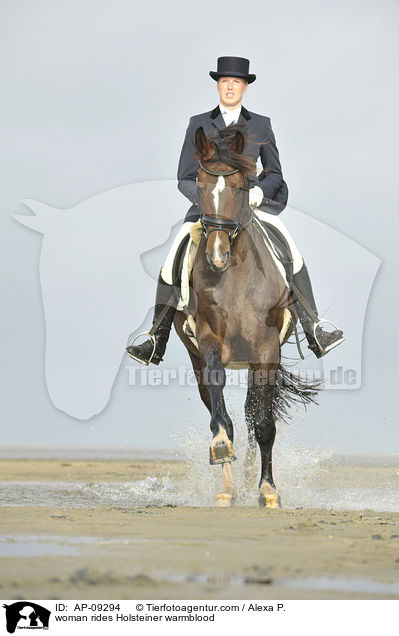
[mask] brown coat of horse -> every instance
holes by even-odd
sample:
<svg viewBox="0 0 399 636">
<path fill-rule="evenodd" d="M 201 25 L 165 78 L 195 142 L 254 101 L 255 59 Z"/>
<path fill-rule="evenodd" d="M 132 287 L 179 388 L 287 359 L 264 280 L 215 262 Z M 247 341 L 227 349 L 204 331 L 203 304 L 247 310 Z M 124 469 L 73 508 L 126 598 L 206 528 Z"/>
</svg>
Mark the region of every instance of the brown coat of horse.
<svg viewBox="0 0 399 636">
<path fill-rule="evenodd" d="M 272 449 L 276 432 L 276 381 L 281 370 L 281 355 L 280 332 L 289 310 L 295 319 L 286 285 L 257 227 L 252 221 L 252 211 L 247 204 L 248 198 L 247 177 L 255 168 L 244 154 L 245 138 L 240 125 L 226 128 L 207 138 L 200 127 L 196 133 L 197 158 L 201 161 L 198 182 L 204 231 L 199 245 L 192 272 L 190 311 L 195 320 L 199 352 L 183 331 L 185 313 L 177 312 L 175 318 L 176 331 L 188 350 L 197 379 L 201 398 L 211 415 L 210 425 L 213 436 L 210 448 L 210 462 L 222 464 L 224 480 L 216 501 L 221 506 L 231 505 L 236 495 L 230 463 L 234 458 L 233 444 L 234 438 L 233 424 L 227 412 L 223 394 L 226 378 L 225 367 L 237 363 L 248 368 L 248 389 L 245 407 L 245 416 L 248 429 L 249 448 L 247 459 L 253 462 L 256 455 L 255 439 L 259 446 L 261 457 L 261 473 L 259 485 L 259 506 L 278 507 L 279 501 L 272 475 Z M 309 387 L 302 392 L 298 385 L 294 391 L 303 401 L 311 401 Z M 284 338 L 284 343 L 292 331 L 292 323 Z M 237 228 L 232 221 L 240 220 Z"/>
</svg>

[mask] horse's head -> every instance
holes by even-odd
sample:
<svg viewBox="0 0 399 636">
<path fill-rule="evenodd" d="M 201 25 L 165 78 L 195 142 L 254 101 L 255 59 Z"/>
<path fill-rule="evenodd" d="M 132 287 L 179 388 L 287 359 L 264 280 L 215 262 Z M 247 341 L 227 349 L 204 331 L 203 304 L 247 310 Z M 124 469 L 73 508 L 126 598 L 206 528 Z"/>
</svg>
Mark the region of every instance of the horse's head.
<svg viewBox="0 0 399 636">
<path fill-rule="evenodd" d="M 198 128 L 195 134 L 195 140 L 197 151 L 196 156 L 200 162 L 197 184 L 200 202 L 201 221 L 206 242 L 206 255 L 211 268 L 215 271 L 223 272 L 229 266 L 231 253 L 231 243 L 241 229 L 250 221 L 250 211 L 248 203 L 248 175 L 255 171 L 255 166 L 252 160 L 242 154 L 244 149 L 246 140 L 242 125 L 231 125 L 207 137 L 202 127 Z"/>
</svg>

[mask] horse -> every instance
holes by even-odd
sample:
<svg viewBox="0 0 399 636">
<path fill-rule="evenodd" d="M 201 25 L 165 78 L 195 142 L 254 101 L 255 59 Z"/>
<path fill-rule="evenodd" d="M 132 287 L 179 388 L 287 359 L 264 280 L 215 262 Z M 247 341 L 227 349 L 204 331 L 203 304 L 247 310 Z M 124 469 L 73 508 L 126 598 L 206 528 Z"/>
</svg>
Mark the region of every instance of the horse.
<svg viewBox="0 0 399 636">
<path fill-rule="evenodd" d="M 210 463 L 222 466 L 223 483 L 216 499 L 216 506 L 229 507 L 235 502 L 237 495 L 230 463 L 235 460 L 233 423 L 227 411 L 223 392 L 226 380 L 226 368 L 248 368 L 248 386 L 245 404 L 245 419 L 248 430 L 247 471 L 256 459 L 256 442 L 259 446 L 261 461 L 258 500 L 259 507 L 280 508 L 280 498 L 274 482 L 272 468 L 272 451 L 276 433 L 276 419 L 285 413 L 291 401 L 306 403 L 315 401 L 316 388 L 293 375 L 281 365 L 281 347 L 288 339 L 297 320 L 289 290 L 254 220 L 253 210 L 249 205 L 249 178 L 256 171 L 253 160 L 243 154 L 247 137 L 241 124 L 235 124 L 206 136 L 201 126 L 195 133 L 196 157 L 199 161 L 197 184 L 200 212 L 200 238 L 190 278 L 190 297 L 188 311 L 195 324 L 196 347 L 184 328 L 187 314 L 177 310 L 174 320 L 175 330 L 188 351 L 197 381 L 200 396 L 211 417 Z"/>
</svg>

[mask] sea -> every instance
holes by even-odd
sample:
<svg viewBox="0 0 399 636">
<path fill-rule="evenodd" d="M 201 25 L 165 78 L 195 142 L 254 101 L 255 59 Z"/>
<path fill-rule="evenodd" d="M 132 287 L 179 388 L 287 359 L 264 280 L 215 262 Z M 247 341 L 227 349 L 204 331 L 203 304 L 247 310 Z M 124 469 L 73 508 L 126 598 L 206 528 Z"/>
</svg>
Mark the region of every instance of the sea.
<svg viewBox="0 0 399 636">
<path fill-rule="evenodd" d="M 209 465 L 207 453 L 209 438 L 200 439 L 198 431 L 193 431 L 180 440 L 180 447 L 166 449 L 144 448 L 24 447 L 0 447 L 0 459 L 41 459 L 90 461 L 101 460 L 124 461 L 153 461 L 153 473 L 140 480 L 114 482 L 100 481 L 0 481 L 0 507 L 5 506 L 99 507 L 172 506 L 210 507 L 214 505 L 214 496 L 221 482 L 220 467 Z M 274 476 L 283 508 L 292 509 L 309 508 L 358 511 L 399 512 L 399 455 L 352 455 L 295 446 L 287 446 L 278 448 L 274 455 Z M 238 459 L 231 464 L 238 493 L 236 505 L 253 507 L 257 502 L 257 484 L 260 460 L 258 456 L 252 480 L 247 480 L 244 464 L 246 441 L 242 435 L 234 442 Z M 175 470 L 181 461 L 185 463 L 185 477 L 181 478 L 181 469 Z M 157 470 L 158 465 L 163 467 L 162 471 Z"/>
</svg>

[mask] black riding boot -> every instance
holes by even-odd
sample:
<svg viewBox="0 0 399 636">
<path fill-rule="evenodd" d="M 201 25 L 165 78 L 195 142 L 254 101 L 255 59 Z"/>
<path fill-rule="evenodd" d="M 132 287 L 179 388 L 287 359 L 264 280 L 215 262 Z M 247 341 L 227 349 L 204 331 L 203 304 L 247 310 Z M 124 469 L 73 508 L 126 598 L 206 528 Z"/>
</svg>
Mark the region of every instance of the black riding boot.
<svg viewBox="0 0 399 636">
<path fill-rule="evenodd" d="M 153 335 L 155 339 L 155 351 L 153 339 L 150 338 L 140 345 L 131 345 L 126 348 L 127 353 L 134 359 L 145 364 L 151 363 L 159 365 L 165 352 L 170 333 L 171 328 L 176 309 L 174 298 L 171 301 L 171 297 L 173 290 L 173 286 L 166 283 L 159 274 L 156 294 L 156 298 L 153 319 L 153 324 L 155 323 L 163 310 L 168 305 L 170 306 Z"/>
<path fill-rule="evenodd" d="M 293 290 L 292 294 L 295 309 L 304 331 L 310 348 L 318 359 L 320 358 L 344 341 L 342 330 L 335 330 L 331 332 L 324 331 L 319 323 L 316 305 L 308 272 L 304 263 L 299 272 L 293 275 L 293 282 L 299 292 L 305 299 L 314 315 L 312 316 L 301 301 L 300 297 L 296 296 Z"/>
</svg>

